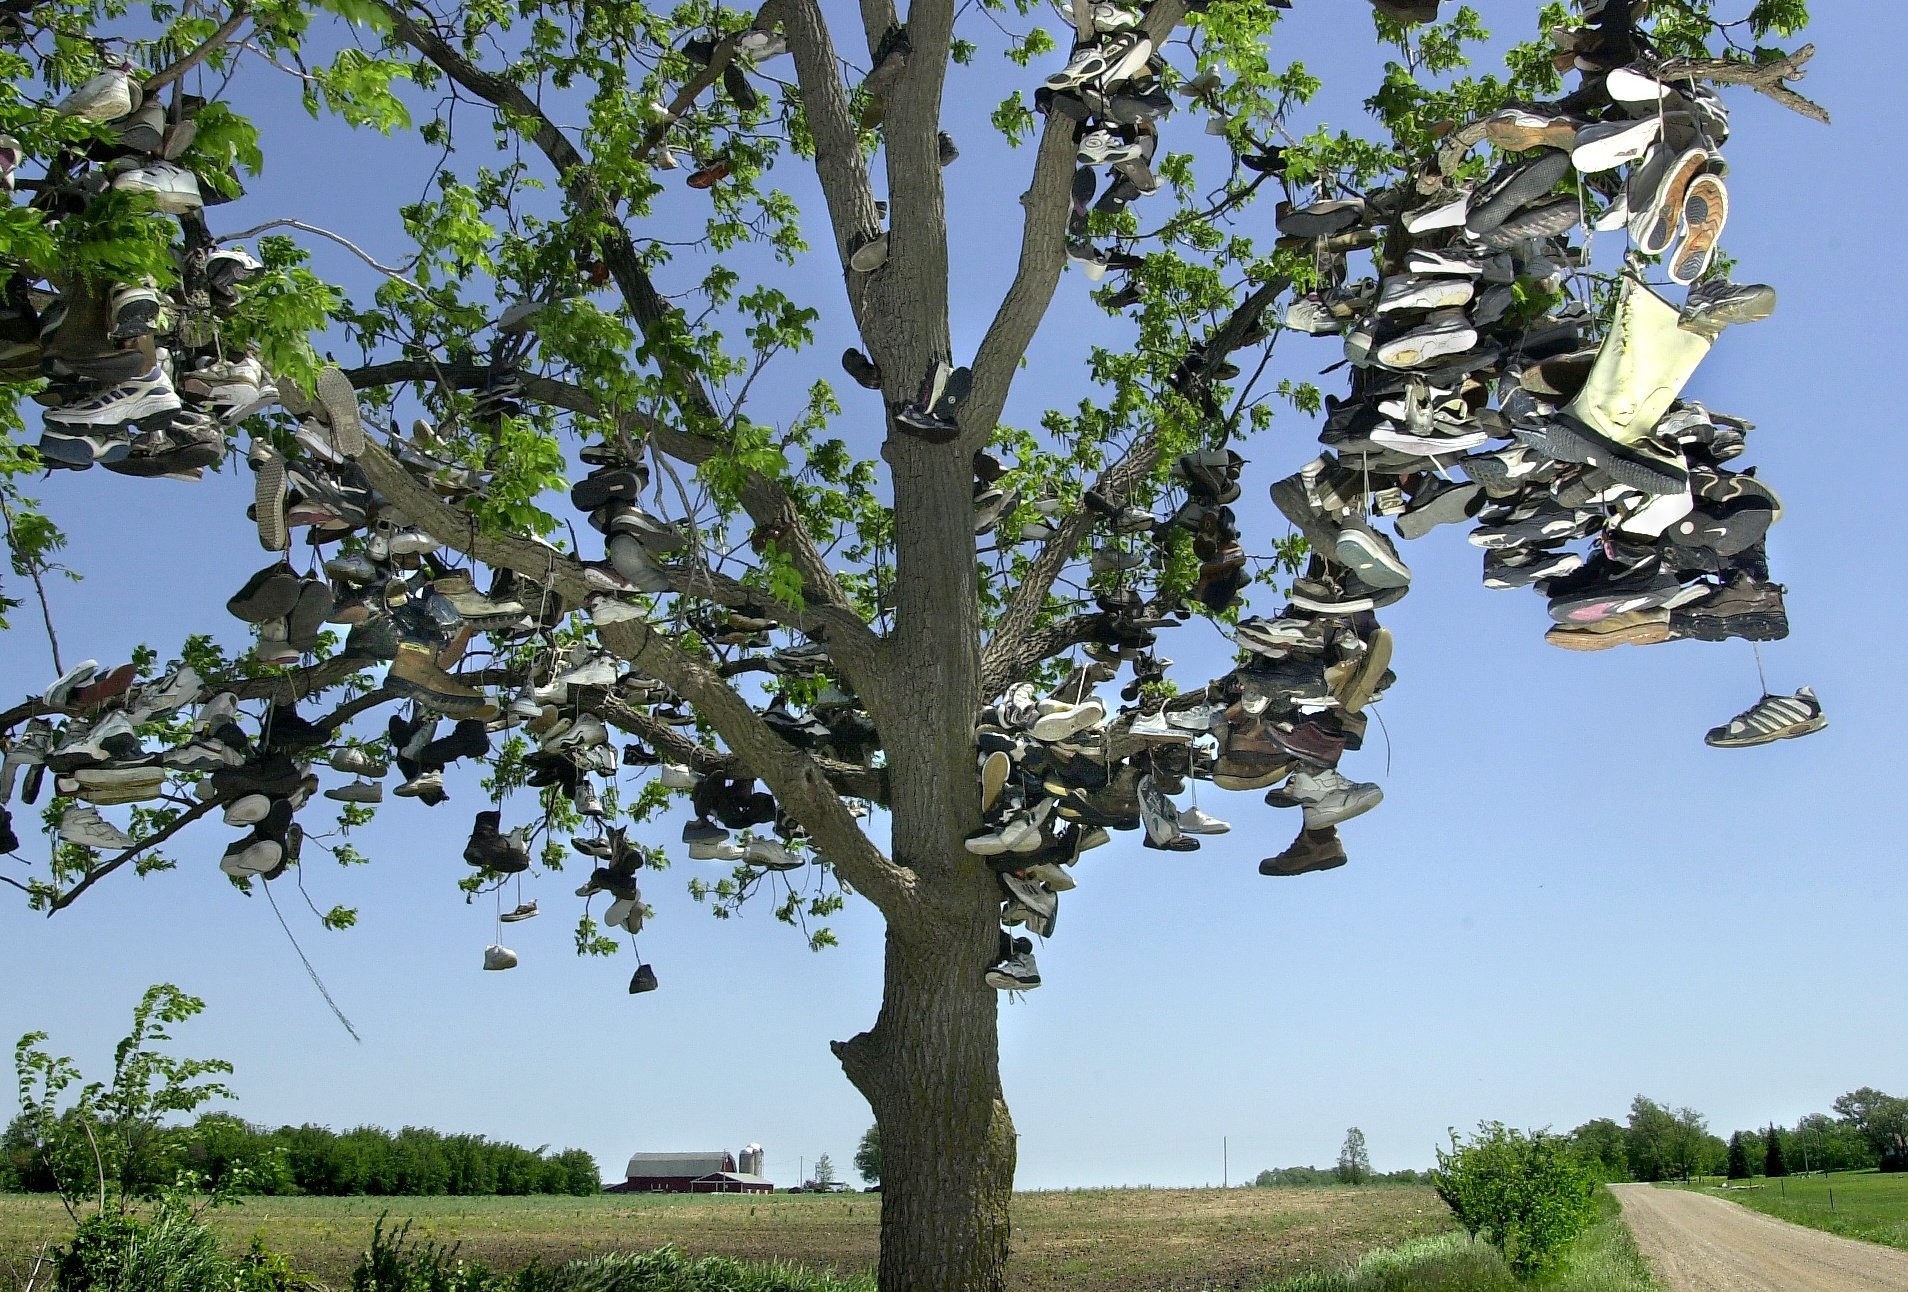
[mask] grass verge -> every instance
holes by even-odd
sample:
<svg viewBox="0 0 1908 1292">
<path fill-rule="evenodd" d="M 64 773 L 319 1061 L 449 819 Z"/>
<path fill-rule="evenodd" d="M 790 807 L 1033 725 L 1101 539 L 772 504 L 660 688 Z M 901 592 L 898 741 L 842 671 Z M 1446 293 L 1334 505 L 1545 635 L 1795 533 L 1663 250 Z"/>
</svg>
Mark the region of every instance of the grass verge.
<svg viewBox="0 0 1908 1292">
<path fill-rule="evenodd" d="M 1725 1186 L 1723 1182 L 1709 1179 L 1678 1186 L 1710 1194 L 1779 1219 L 1845 1237 L 1849 1237 L 1908 1251 L 1908 1173 L 1884 1174 L 1870 1171 L 1748 1180 Z"/>
<path fill-rule="evenodd" d="M 255 1198 L 205 1216 L 227 1252 L 243 1252 L 255 1233 L 311 1277 L 344 1290 L 381 1215 L 388 1230 L 411 1221 L 410 1238 L 455 1248 L 458 1258 L 497 1270 L 520 1270 L 534 1261 L 546 1269 L 611 1253 L 648 1252 L 668 1244 L 686 1256 L 786 1262 L 846 1279 L 874 1267 L 881 1195 L 619 1195 L 578 1198 Z M 1211 1288 L 1246 1289 L 1311 1269 L 1335 1268 L 1365 1252 L 1453 1230 L 1450 1212 L 1429 1188 L 1419 1186 L 1365 1187 L 1093 1190 L 1022 1193 L 1014 1197 L 1009 1292 L 1188 1292 Z M 62 1241 L 72 1227 L 56 1198 L 0 1195 L 0 1289 L 6 1288 L 9 1265 L 27 1268 L 43 1243 Z"/>
<path fill-rule="evenodd" d="M 1260 1292 L 1522 1292 L 1523 1288 L 1492 1247 L 1457 1233 L 1419 1239 L 1399 1246 L 1371 1251 L 1341 1271 L 1312 1273 L 1265 1285 Z M 1598 1193 L 1598 1219 L 1575 1243 L 1554 1280 L 1543 1285 L 1554 1292 L 1649 1292 L 1657 1287 L 1623 1222 L 1617 1202 L 1606 1190 Z"/>
</svg>

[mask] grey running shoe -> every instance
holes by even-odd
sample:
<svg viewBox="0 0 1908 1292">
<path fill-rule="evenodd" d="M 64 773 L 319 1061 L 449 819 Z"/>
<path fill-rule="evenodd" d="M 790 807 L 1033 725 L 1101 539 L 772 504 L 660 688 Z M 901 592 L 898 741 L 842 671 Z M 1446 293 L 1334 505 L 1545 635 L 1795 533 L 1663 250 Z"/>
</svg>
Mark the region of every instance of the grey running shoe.
<svg viewBox="0 0 1908 1292">
<path fill-rule="evenodd" d="M 1316 771 L 1302 769 L 1294 773 L 1288 788 L 1290 796 L 1303 807 L 1306 831 L 1322 830 L 1358 816 L 1377 806 L 1383 799 L 1382 789 L 1375 784 L 1353 782 L 1333 768 Z"/>
<path fill-rule="evenodd" d="M 1811 687 L 1804 687 L 1793 695 L 1785 696 L 1764 695 L 1757 703 L 1722 726 L 1712 729 L 1705 737 L 1705 743 L 1715 748 L 1739 748 L 1767 744 L 1779 740 L 1801 737 L 1822 730 L 1829 723 Z"/>
<path fill-rule="evenodd" d="M 1012 954 L 989 968 L 984 976 L 987 985 L 1003 991 L 1021 991 L 1034 989 L 1041 985 L 1041 978 L 1033 954 L 1031 940 L 1017 937 L 1012 944 Z"/>
</svg>

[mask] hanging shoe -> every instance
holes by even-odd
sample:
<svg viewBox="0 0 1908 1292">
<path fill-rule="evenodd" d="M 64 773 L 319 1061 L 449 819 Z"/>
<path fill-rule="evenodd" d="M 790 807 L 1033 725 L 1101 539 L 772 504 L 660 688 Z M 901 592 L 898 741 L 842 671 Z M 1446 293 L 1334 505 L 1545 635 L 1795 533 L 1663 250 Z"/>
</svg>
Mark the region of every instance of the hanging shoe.
<svg viewBox="0 0 1908 1292">
<path fill-rule="evenodd" d="M 1792 695 L 1782 696 L 1765 695 L 1747 710 L 1706 734 L 1705 743 L 1714 748 L 1744 748 L 1805 736 L 1824 729 L 1829 723 L 1812 688 L 1805 686 Z"/>
</svg>

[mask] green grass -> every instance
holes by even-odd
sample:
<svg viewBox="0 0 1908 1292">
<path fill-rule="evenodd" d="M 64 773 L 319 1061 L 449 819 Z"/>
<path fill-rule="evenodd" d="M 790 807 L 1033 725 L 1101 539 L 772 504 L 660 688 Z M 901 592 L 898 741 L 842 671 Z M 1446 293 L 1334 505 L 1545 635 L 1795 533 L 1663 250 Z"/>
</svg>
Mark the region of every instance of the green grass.
<svg viewBox="0 0 1908 1292">
<path fill-rule="evenodd" d="M 585 1197 L 457 1198 L 255 1198 L 205 1217 L 227 1252 L 241 1252 L 255 1233 L 309 1275 L 343 1290 L 382 1213 L 388 1229 L 410 1220 L 409 1239 L 455 1248 L 460 1258 L 513 1272 L 535 1261 L 545 1269 L 615 1253 L 648 1252 L 668 1244 L 687 1256 L 790 1263 L 848 1280 L 874 1267 L 881 1195 L 624 1195 Z M 1338 1268 L 1364 1252 L 1441 1234 L 1456 1228 L 1448 1210 L 1431 1189 L 1422 1186 L 1180 1189 L 1146 1189 L 1037 1192 L 1015 1195 L 1009 1292 L 1188 1292 L 1212 1288 L 1247 1289 L 1316 1269 Z M 45 1243 L 62 1240 L 72 1227 L 56 1198 L 0 1194 L 0 1290 L 8 1287 L 8 1268 L 25 1269 Z"/>
<path fill-rule="evenodd" d="M 1723 1187 L 1724 1181 L 1708 1179 L 1677 1186 L 1705 1192 L 1783 1220 L 1843 1236 L 1908 1250 L 1908 1173 L 1881 1174 L 1871 1171 L 1788 1177 L 1777 1180 L 1757 1178 Z"/>
<path fill-rule="evenodd" d="M 1343 1271 L 1312 1273 L 1266 1285 L 1260 1292 L 1522 1292 L 1523 1288 L 1491 1246 L 1458 1233 L 1419 1239 L 1400 1246 L 1371 1251 Z M 1598 1219 L 1573 1246 L 1555 1279 L 1542 1285 L 1554 1292 L 1649 1292 L 1657 1286 L 1623 1223 L 1615 1199 L 1606 1191 L 1599 1194 Z"/>
</svg>

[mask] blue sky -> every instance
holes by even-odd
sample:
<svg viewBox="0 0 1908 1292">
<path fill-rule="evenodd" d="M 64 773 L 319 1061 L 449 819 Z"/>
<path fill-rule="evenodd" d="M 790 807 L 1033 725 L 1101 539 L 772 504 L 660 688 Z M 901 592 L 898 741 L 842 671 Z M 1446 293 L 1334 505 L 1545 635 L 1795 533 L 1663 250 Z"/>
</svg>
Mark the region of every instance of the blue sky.
<svg viewBox="0 0 1908 1292">
<path fill-rule="evenodd" d="M 1385 806 L 1343 830 L 1352 864 L 1323 876 L 1265 880 L 1254 866 L 1297 826 L 1250 794 L 1200 796 L 1236 828 L 1192 855 L 1150 853 L 1131 834 L 1082 861 L 1056 937 L 1038 952 L 1046 986 L 1002 1008 L 1004 1080 L 1020 1134 L 1020 1186 L 1218 1183 L 1224 1138 L 1234 1181 L 1267 1165 L 1329 1161 L 1350 1124 L 1363 1127 L 1377 1167 L 1426 1166 L 1445 1129 L 1487 1118 L 1562 1128 L 1623 1111 L 1635 1092 L 1706 1111 L 1717 1130 L 1793 1119 L 1857 1085 L 1908 1086 L 1908 997 L 1895 926 L 1907 895 L 1895 811 L 1903 683 L 1890 672 L 1908 616 L 1885 582 L 1877 511 L 1896 504 L 1852 485 L 1901 479 L 1908 464 L 1880 377 L 1900 369 L 1905 330 L 1876 247 L 1904 192 L 1877 123 L 1908 27 L 1897 5 L 1848 0 L 1820 5 L 1808 91 L 1837 114 L 1827 129 L 1735 90 L 1728 253 L 1783 294 L 1775 319 L 1724 337 L 1691 392 L 1757 423 L 1748 455 L 1788 508 L 1769 545 L 1795 633 L 1764 652 L 1774 690 L 1816 685 L 1833 724 L 1813 739 L 1743 752 L 1710 751 L 1700 737 L 1759 694 L 1750 647 L 1686 643 L 1581 656 L 1545 646 L 1540 599 L 1481 587 L 1479 553 L 1451 529 L 1409 546 L 1414 592 L 1386 614 L 1401 679 L 1347 773 L 1385 785 Z M 324 934 L 290 881 L 275 885 L 278 906 L 364 1043 L 333 1022 L 263 897 L 236 895 L 215 865 L 229 833 L 215 823 L 187 837 L 174 875 L 114 878 L 54 920 L 0 909 L 0 1038 L 40 1028 L 98 1072 L 143 986 L 168 979 L 209 1001 L 180 1048 L 234 1060 L 240 1112 L 254 1120 L 428 1125 L 592 1151 L 611 1175 L 630 1151 L 766 1145 L 769 1176 L 786 1184 L 822 1151 L 844 1165 L 871 1116 L 825 1048 L 871 1023 L 878 1003 L 880 928 L 859 904 L 833 922 L 844 945 L 817 955 L 761 908 L 719 923 L 685 896 L 686 859 L 644 885 L 659 914 L 642 941 L 664 989 L 626 997 L 632 959 L 578 960 L 570 950 L 575 872 L 525 882 L 546 913 L 508 933 L 524 964 L 506 975 L 478 972 L 491 915 L 458 894 L 462 843 L 482 796 L 467 775 L 440 809 L 397 800 L 361 844 L 376 864 L 345 873 L 317 858 L 300 878 L 315 905 L 360 907 L 357 929 Z M 54 588 L 66 655 L 119 661 L 141 640 L 165 650 L 206 626 L 242 643 L 222 601 L 263 559 L 243 514 L 250 482 L 230 476 L 191 486 L 90 473 L 53 478 L 43 493 L 73 537 L 68 559 L 86 582 Z M 267 126 L 268 173 L 213 221 L 222 230 L 292 215 L 341 231 L 387 260 L 403 254 L 394 211 L 423 181 L 414 148 L 306 121 L 289 83 L 253 78 L 244 101 Z M 975 346 L 1005 284 L 1029 158 L 990 137 L 986 122 L 1014 69 L 956 71 L 945 120 L 964 152 L 948 175 L 957 262 L 956 351 Z M 1303 4 L 1278 28 L 1281 49 L 1327 77 L 1315 115 L 1356 130 L 1380 64 L 1363 3 Z M 1016 390 L 1007 420 L 1028 426 L 1048 404 L 1072 402 L 1082 347 L 1125 337 L 1069 272 Z M 1290 415 L 1245 451 L 1248 547 L 1285 532 L 1263 491 L 1315 451 L 1305 419 Z M 825 310 L 818 346 L 779 369 L 791 390 L 828 375 L 848 335 L 838 279 L 817 255 L 778 275 Z M 28 609 L 0 640 L 0 662 L 23 694 L 50 679 L 46 645 Z M 1210 629 L 1188 626 L 1162 647 L 1191 676 L 1210 677 L 1226 656 Z M 1307 377 L 1335 359 L 1330 342 L 1282 344 L 1282 371 Z M 846 434 L 870 441 L 879 409 L 849 386 Z M 1198 117 L 1165 122 L 1166 147 L 1205 147 Z M 1481 9 L 1508 36 L 1535 6 L 1496 0 Z M 362 285 L 353 261 L 315 243 L 324 271 Z"/>
</svg>

